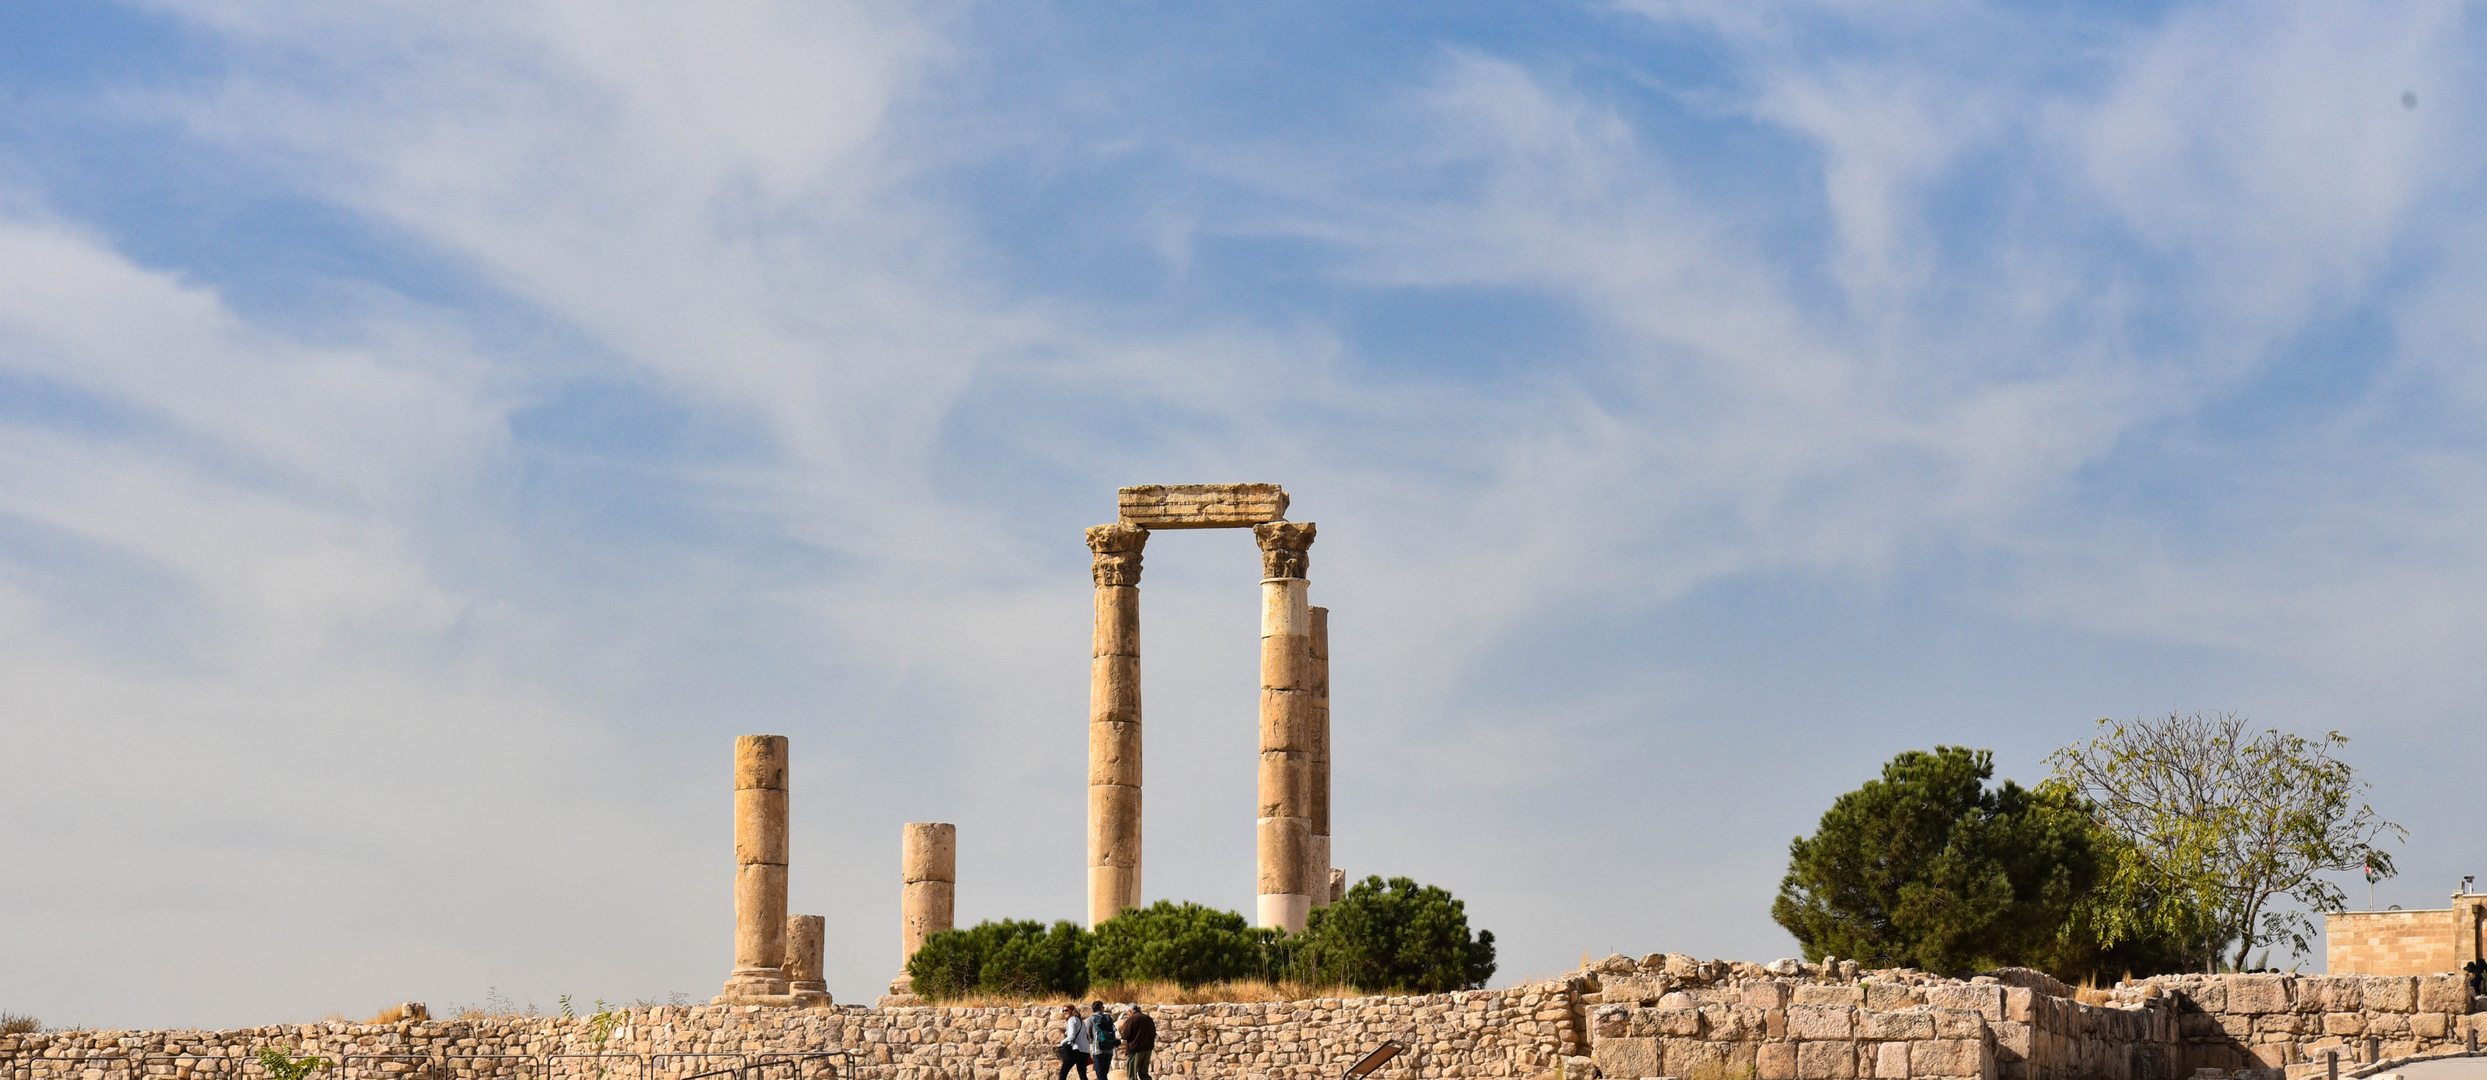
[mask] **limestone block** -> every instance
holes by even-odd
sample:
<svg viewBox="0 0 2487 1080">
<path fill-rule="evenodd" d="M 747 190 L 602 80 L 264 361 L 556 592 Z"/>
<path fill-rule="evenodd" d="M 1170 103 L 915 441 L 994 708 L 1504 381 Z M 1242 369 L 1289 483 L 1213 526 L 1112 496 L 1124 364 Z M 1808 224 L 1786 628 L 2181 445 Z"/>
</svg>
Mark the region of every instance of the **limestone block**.
<svg viewBox="0 0 2487 1080">
<path fill-rule="evenodd" d="M 1301 817 L 1263 817 L 1258 821 L 1256 849 L 1260 855 L 1257 879 L 1258 893 L 1262 895 L 1289 894 L 1310 897 L 1300 879 L 1304 866 L 1304 854 L 1309 838 L 1309 822 Z"/>
<path fill-rule="evenodd" d="M 1094 594 L 1094 617 L 1092 635 L 1092 657 L 1138 657 L 1140 653 L 1139 591 L 1135 586 L 1110 586 L 1097 589 Z"/>
<path fill-rule="evenodd" d="M 2424 1039 L 2442 1039 L 2448 1036 L 2450 1029 L 2450 1016 L 2442 1013 L 2417 1013 L 2409 1017 L 2410 1030 L 2415 1035 Z"/>
<path fill-rule="evenodd" d="M 2363 1011 L 2409 1013 L 2417 1010 L 2417 978 L 2405 976 L 2364 976 L 2357 979 L 2360 984 L 2360 1005 Z"/>
<path fill-rule="evenodd" d="M 1936 1035 L 1933 1013 L 1923 1010 L 1884 1012 L 1868 1010 L 1857 1015 L 1857 1037 L 1862 1039 L 1883 1040 L 1931 1039 Z"/>
<path fill-rule="evenodd" d="M 1260 746 L 1265 751 L 1277 750 L 1306 755 L 1307 763 L 1312 749 L 1314 699 L 1310 691 L 1264 688 L 1261 692 L 1259 715 Z"/>
<path fill-rule="evenodd" d="M 2285 977 L 2277 975 L 2238 975 L 2225 979 L 2227 994 L 2227 1012 L 2242 1014 L 2258 1014 L 2288 1011 L 2291 1006 Z"/>
<path fill-rule="evenodd" d="M 2004 992 L 2004 1019 L 2012 1022 L 2027 1023 L 2031 1021 L 2038 995 L 2030 988 L 2018 986 L 2007 986 Z M 2051 1001 L 2061 999 L 2047 998 Z"/>
<path fill-rule="evenodd" d="M 1745 1005 L 1761 1009 L 1781 1009 L 1790 1003 L 1791 987 L 1786 983 L 1774 981 L 1763 981 L 1746 985 L 1742 992 L 1742 1000 Z"/>
<path fill-rule="evenodd" d="M 1845 1041 L 1827 1041 L 1823 1042 L 1801 1042 L 1796 1045 L 1797 1080 L 1854 1080 L 1856 1073 L 1857 1050 L 1855 1044 Z"/>
<path fill-rule="evenodd" d="M 1603 1001 L 1610 1003 L 1629 1003 L 1636 1004 L 1654 1001 L 1666 992 L 1666 985 L 1662 978 L 1643 975 L 1601 975 Z"/>
<path fill-rule="evenodd" d="M 1885 1042 L 1875 1048 L 1873 1075 L 1877 1078 L 1905 1078 L 1912 1077 L 1910 1047 L 1909 1042 Z"/>
<path fill-rule="evenodd" d="M 1863 1005 L 1865 1001 L 1865 988 L 1852 986 L 1818 985 L 1801 985 L 1793 988 L 1793 1003 L 1805 1005 Z"/>
<path fill-rule="evenodd" d="M 1669 1038 L 1661 1042 L 1665 1075 L 1671 1076 L 1718 1075 L 1727 1072 L 1728 1056 L 1720 1045 L 1693 1038 Z"/>
<path fill-rule="evenodd" d="M 1939 1039 L 1912 1043 L 1910 1050 L 1910 1067 L 1914 1076 L 1929 1077 L 1972 1077 L 1985 1075 L 1987 1051 L 1982 1041 Z"/>
<path fill-rule="evenodd" d="M 1981 1014 L 1971 1010 L 1935 1007 L 1928 1009 L 1934 1017 L 1937 1039 L 1986 1039 L 1990 1033 L 1989 1025 Z"/>
<path fill-rule="evenodd" d="M 2456 974 L 2420 976 L 2417 980 L 2416 1011 L 2467 1014 L 2471 1007 L 2471 996 L 2464 976 Z"/>
<path fill-rule="evenodd" d="M 1139 788 L 1143 779 L 1141 726 L 1136 723 L 1101 722 L 1090 725 L 1088 782 L 1092 785 L 1110 785 Z"/>
<path fill-rule="evenodd" d="M 1786 1010 L 1789 1037 L 1805 1040 L 1845 1040 L 1852 1037 L 1854 1009 L 1846 1006 L 1812 1005 L 1791 1005 Z"/>
<path fill-rule="evenodd" d="M 1691 1008 L 1675 1008 L 1671 1009 L 1649 1009 L 1644 1011 L 1654 1029 L 1653 1033 L 1661 1036 L 1696 1037 L 1702 1034 L 1702 1020 L 1699 1010 Z"/>
<path fill-rule="evenodd" d="M 1990 1020 L 2003 1020 L 2002 987 L 1998 985 L 1939 985 L 1924 988 L 1923 992 L 1928 1003 L 1939 1008 L 1973 1010 Z"/>
<path fill-rule="evenodd" d="M 2215 1018 L 2222 1034 L 2236 1038 L 2243 1038 L 2251 1035 L 2254 1030 L 2255 1016 L 2250 1014 L 2226 1014 Z"/>
<path fill-rule="evenodd" d="M 1142 485 L 1118 489 L 1119 520 L 1124 524 L 1147 529 L 1237 528 L 1282 520 L 1290 499 L 1279 485 L 1262 483 L 1194 485 Z"/>
<path fill-rule="evenodd" d="M 1141 719 L 1141 678 L 1138 658 L 1131 656 L 1100 656 L 1092 660 L 1090 720 L 1100 722 L 1116 722 L 1137 725 Z"/>
<path fill-rule="evenodd" d="M 1763 1024 L 1765 1037 L 1771 1039 L 1779 1039 L 1787 1037 L 1787 1024 L 1786 1009 L 1770 1009 L 1763 1012 L 1764 1020 Z"/>
<path fill-rule="evenodd" d="M 1592 1033 L 1599 1038 L 1627 1036 L 1629 1027 L 1638 1011 L 1628 1005 L 1602 1003 L 1591 1009 L 1589 1015 Z"/>
<path fill-rule="evenodd" d="M 1661 1075 L 1661 1056 L 1657 1038 L 1627 1038 L 1601 1038 L 1594 1041 L 1591 1056 L 1601 1077 L 1653 1077 Z"/>
<path fill-rule="evenodd" d="M 2390 1014 L 2361 1015 L 2365 1023 L 2365 1034 L 2381 1037 L 2404 1037 L 2410 1033 L 2413 1016 L 2419 1014 Z"/>
<path fill-rule="evenodd" d="M 2248 1058 L 2257 1068 L 2279 1069 L 2291 1064 L 2297 1053 L 2297 1047 L 2291 1042 L 2260 1043 L 2247 1047 Z"/>
<path fill-rule="evenodd" d="M 1305 820 L 1308 837 L 1310 825 L 1310 787 L 1307 755 L 1300 752 L 1268 748 L 1259 755 L 1258 792 L 1260 803 L 1258 816 L 1265 818 L 1300 818 Z M 1310 891 L 1303 888 L 1287 891 Z"/>
<path fill-rule="evenodd" d="M 1757 1046 L 1755 1058 L 1756 1080 L 1796 1080 L 1796 1044 L 1783 1042 L 1768 1042 Z"/>
<path fill-rule="evenodd" d="M 2299 1011 L 2332 1013 L 2364 1011 L 2363 992 L 2367 980 L 2356 976 L 2317 976 L 2299 978 L 2297 1000 Z"/>
</svg>

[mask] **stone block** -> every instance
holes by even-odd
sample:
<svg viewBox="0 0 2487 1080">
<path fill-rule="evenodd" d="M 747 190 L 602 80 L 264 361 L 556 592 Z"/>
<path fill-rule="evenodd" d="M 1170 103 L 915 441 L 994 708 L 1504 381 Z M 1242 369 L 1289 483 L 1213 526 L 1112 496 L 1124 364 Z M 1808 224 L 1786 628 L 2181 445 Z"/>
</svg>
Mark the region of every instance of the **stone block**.
<svg viewBox="0 0 2487 1080">
<path fill-rule="evenodd" d="M 2370 1012 L 2392 1012 L 2407 1013 L 2417 1011 L 2417 980 L 2412 977 L 2370 977 L 2361 980 L 2363 984 L 2361 992 L 2362 1008 Z"/>
<path fill-rule="evenodd" d="M 1783 1042 L 1767 1042 L 1758 1047 L 1755 1060 L 1756 1080 L 1797 1080 L 1796 1044 Z"/>
<path fill-rule="evenodd" d="M 2362 1035 L 2366 1029 L 2364 1017 L 2357 1013 L 2327 1013 L 2322 1016 L 2322 1034 L 2334 1036 L 2351 1036 Z"/>
<path fill-rule="evenodd" d="M 1739 1041 L 1757 1036 L 1761 1013 L 1739 1006 L 1708 1005 L 1699 1009 L 1704 1037 L 1721 1041 Z"/>
<path fill-rule="evenodd" d="M 1859 1006 L 1865 1003 L 1865 988 L 1853 986 L 1801 985 L 1793 988 L 1792 1002 L 1799 1005 L 1844 1005 Z"/>
<path fill-rule="evenodd" d="M 2283 975 L 2238 975 L 2225 979 L 2227 994 L 2227 1012 L 2234 1014 L 2260 1014 L 2289 1011 L 2291 1004 Z"/>
<path fill-rule="evenodd" d="M 1290 499 L 1279 485 L 1262 483 L 1200 485 L 1146 485 L 1118 489 L 1119 516 L 1122 524 L 1152 529 L 1237 528 L 1282 520 Z"/>
<path fill-rule="evenodd" d="M 1666 1076 L 1681 1077 L 1699 1075 L 1718 1075 L 1726 1071 L 1727 1055 L 1723 1047 L 1718 1044 L 1696 1039 L 1669 1039 L 1662 1042 L 1663 1062 Z"/>
<path fill-rule="evenodd" d="M 1595 1039 L 1591 1056 L 1601 1076 L 1621 1078 L 1655 1077 L 1662 1075 L 1659 1041 L 1654 1038 L 1638 1038 L 1622 1037 Z"/>
<path fill-rule="evenodd" d="M 1929 1011 L 1918 1009 L 1892 1012 L 1863 1011 L 1856 1016 L 1857 1037 L 1862 1039 L 1883 1040 L 1908 1040 L 1934 1038 L 1936 1033 L 1933 1014 Z"/>
<path fill-rule="evenodd" d="M 1857 1049 L 1854 1043 L 1842 1041 L 1804 1042 L 1796 1044 L 1797 1080 L 1854 1080 L 1857 1074 Z"/>
<path fill-rule="evenodd" d="M 1701 1013 L 1695 1008 L 1677 1008 L 1673 1009 L 1647 1009 L 1642 1012 L 1648 1017 L 1656 1035 L 1682 1037 L 1698 1037 L 1702 1031 Z"/>
<path fill-rule="evenodd" d="M 1911 1077 L 1910 1042 L 1885 1042 L 1875 1048 L 1873 1075 L 1882 1080 Z"/>
<path fill-rule="evenodd" d="M 2364 1011 L 2363 992 L 2367 980 L 2356 976 L 2300 977 L 2297 996 L 2299 1012 L 2351 1013 Z"/>
<path fill-rule="evenodd" d="M 2004 1019 L 2018 1023 L 2030 1023 L 2034 1009 L 2033 1000 L 2037 995 L 2033 989 L 2019 986 L 2008 986 L 2004 993 Z M 2051 998 L 2047 1000 L 2059 1000 Z"/>
<path fill-rule="evenodd" d="M 1914 988 L 1904 984 L 1890 983 L 1870 983 L 1865 987 L 1866 993 L 1865 1008 L 1881 1011 L 1895 1010 L 1925 1003 L 1924 996 Z"/>
<path fill-rule="evenodd" d="M 2449 1015 L 2441 1013 L 2417 1013 L 2409 1017 L 2410 1032 L 2421 1039 L 2442 1039 L 2447 1037 L 2450 1031 Z"/>
<path fill-rule="evenodd" d="M 2408 1036 L 2411 1031 L 2411 1020 L 2415 1014 L 2386 1013 L 2365 1015 L 2365 1034 L 2387 1038 Z"/>
<path fill-rule="evenodd" d="M 1911 1044 L 1910 1061 L 1912 1075 L 1924 1077 L 1975 1077 L 1986 1073 L 1986 1048 L 1981 1040 L 1928 1040 Z"/>
<path fill-rule="evenodd" d="M 2288 1013 L 2232 1018 L 2251 1020 L 2253 1024 L 2252 1030 L 2257 1033 L 2296 1033 L 2312 1029 L 2320 1029 L 2323 1023 L 2322 1015 L 2304 1015 Z"/>
<path fill-rule="evenodd" d="M 1767 1009 L 1780 1009 L 1789 1005 L 1791 988 L 1788 984 L 1775 981 L 1763 981 L 1750 984 L 1743 989 L 1743 1003 L 1756 1008 Z"/>
<path fill-rule="evenodd" d="M 1771 1009 L 1764 1012 L 1764 1036 L 1771 1039 L 1779 1039 L 1787 1037 L 1787 1024 L 1786 1009 Z"/>
<path fill-rule="evenodd" d="M 1792 1005 L 1786 1010 L 1788 1036 L 1803 1040 L 1846 1040 L 1853 1036 L 1853 1010 L 1846 1006 L 1814 1005 Z"/>
<path fill-rule="evenodd" d="M 1940 1008 L 1973 1010 L 1990 1020 L 2000 1021 L 2004 1018 L 2003 1009 L 2002 987 L 1998 985 L 1927 986 L 1924 991 L 1926 1002 Z"/>
<path fill-rule="evenodd" d="M 2035 1032 L 2029 1025 L 2006 1022 L 1993 1029 L 1998 1057 L 2009 1060 L 2026 1061 L 2032 1057 Z"/>
<path fill-rule="evenodd" d="M 2292 1042 L 2271 1043 L 2259 1043 L 2247 1048 L 2248 1057 L 2255 1067 L 2271 1069 L 2283 1069 L 2298 1057 L 2296 1045 Z"/>
<path fill-rule="evenodd" d="M 1668 987 L 1661 978 L 1645 975 L 1602 974 L 1601 979 L 1602 1000 L 1607 1003 L 1639 1004 L 1653 1001 L 1665 994 Z"/>
<path fill-rule="evenodd" d="M 1975 1011 L 1937 1007 L 1930 1010 L 1934 1018 L 1936 1037 L 1940 1039 L 1973 1039 L 1982 1040 L 1989 1037 L 1990 1029 L 1983 1016 Z"/>
<path fill-rule="evenodd" d="M 2416 1011 L 2467 1014 L 2471 1009 L 2471 995 L 2464 976 L 2456 974 L 2419 976 L 2417 980 Z"/>
<path fill-rule="evenodd" d="M 1618 1037 L 1626 1035 L 1635 1010 L 1628 1005 L 1600 1004 L 1590 1011 L 1591 1032 L 1598 1037 Z"/>
</svg>

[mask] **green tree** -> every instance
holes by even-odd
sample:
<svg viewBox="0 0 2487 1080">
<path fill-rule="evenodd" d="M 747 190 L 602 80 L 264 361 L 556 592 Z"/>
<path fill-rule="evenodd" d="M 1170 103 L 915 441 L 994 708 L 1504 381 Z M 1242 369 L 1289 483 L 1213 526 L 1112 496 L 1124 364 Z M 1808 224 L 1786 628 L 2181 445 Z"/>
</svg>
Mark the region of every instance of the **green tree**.
<svg viewBox="0 0 2487 1080">
<path fill-rule="evenodd" d="M 1171 981 L 1186 988 L 1265 974 L 1264 944 L 1242 915 L 1189 902 L 1179 904 L 1162 900 L 1148 907 L 1129 909 L 1097 926 L 1088 956 L 1089 978 L 1097 983 Z"/>
<path fill-rule="evenodd" d="M 2340 909 L 2347 900 L 2341 888 L 2321 875 L 2369 868 L 2382 877 L 2393 873 L 2392 858 L 2377 842 L 2406 835 L 2360 800 L 2368 786 L 2336 754 L 2349 740 L 2335 730 L 2313 740 L 2272 729 L 2253 734 L 2244 717 L 2231 713 L 2198 712 L 2124 723 L 2101 718 L 2099 736 L 2049 755 L 2056 778 L 2088 799 L 2099 826 L 2123 840 L 2084 912 L 2105 945 L 2146 938 L 2174 942 L 2208 966 L 2223 948 L 2234 947 L 2229 966 L 2243 969 L 2254 948 L 2285 942 L 2298 954 L 2309 952 L 2315 928 L 2309 912 Z"/>
<path fill-rule="evenodd" d="M 2097 871 L 2088 818 L 2069 791 L 2055 786 L 2032 791 L 2007 780 L 1997 789 L 1984 786 L 1992 774 L 1991 751 L 1938 745 L 1933 752 L 1908 751 L 1887 762 L 1880 778 L 1838 798 L 1820 820 L 1815 835 L 1791 841 L 1790 864 L 1771 914 L 1796 937 L 1807 959 L 1836 955 L 1874 964 L 1948 971 L 2030 963 L 2044 960 Z"/>
<path fill-rule="evenodd" d="M 1311 911 L 1305 933 L 1293 942 L 1294 955 L 1279 952 L 1273 962 L 1289 968 L 1300 967 L 1369 992 L 1431 993 L 1482 987 L 1496 969 L 1494 935 L 1484 930 L 1471 937 L 1463 902 L 1437 886 L 1420 886 L 1411 879 L 1372 876 L 1352 887 L 1340 901 Z"/>
<path fill-rule="evenodd" d="M 974 993 L 1028 997 L 1059 995 L 1075 997 L 1087 991 L 1090 932 L 1070 921 L 1058 921 L 1050 927 L 1033 920 L 986 921 L 968 929 L 939 932 L 928 936 L 906 965 L 916 993 L 930 1001 L 950 1000 Z"/>
</svg>

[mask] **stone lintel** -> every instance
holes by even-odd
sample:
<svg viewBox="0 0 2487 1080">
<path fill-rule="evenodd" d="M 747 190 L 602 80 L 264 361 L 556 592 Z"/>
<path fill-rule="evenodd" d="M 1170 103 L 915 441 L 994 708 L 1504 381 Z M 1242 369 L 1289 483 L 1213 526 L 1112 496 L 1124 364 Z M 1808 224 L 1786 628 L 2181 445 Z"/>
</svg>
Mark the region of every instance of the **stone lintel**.
<svg viewBox="0 0 2487 1080">
<path fill-rule="evenodd" d="M 1118 495 L 1120 523 L 1150 529 L 1242 528 L 1283 519 L 1290 499 L 1279 485 L 1264 483 L 1192 485 L 1148 485 L 1119 488 Z"/>
<path fill-rule="evenodd" d="M 825 1008 L 831 1006 L 830 994 L 824 993 L 765 995 L 726 994 L 711 998 L 710 1005 L 757 1006 L 776 1008 Z"/>
</svg>

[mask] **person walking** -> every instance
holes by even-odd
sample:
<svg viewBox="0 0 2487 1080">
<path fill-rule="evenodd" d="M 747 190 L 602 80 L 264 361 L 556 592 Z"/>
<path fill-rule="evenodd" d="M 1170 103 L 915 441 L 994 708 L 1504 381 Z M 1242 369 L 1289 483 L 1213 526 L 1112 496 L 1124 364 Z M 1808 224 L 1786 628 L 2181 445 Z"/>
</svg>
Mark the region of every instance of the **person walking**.
<svg viewBox="0 0 2487 1080">
<path fill-rule="evenodd" d="M 1065 1005 L 1063 1009 L 1064 1023 L 1064 1034 L 1055 1051 L 1060 1065 L 1056 1080 L 1065 1080 L 1075 1066 L 1078 1070 L 1082 1080 L 1090 1080 L 1089 1068 L 1091 1051 L 1093 1046 L 1090 1026 L 1080 1015 L 1076 1005 Z M 1103 1080 L 1101 1072 L 1097 1080 Z"/>
<path fill-rule="evenodd" d="M 1156 1035 L 1156 1026 L 1153 1018 L 1147 1015 L 1139 1004 L 1135 1003 L 1128 1008 L 1120 1023 L 1119 1039 L 1126 1062 L 1127 1080 L 1151 1080 L 1149 1071 Z"/>
<path fill-rule="evenodd" d="M 1092 1015 L 1087 1019 L 1090 1026 L 1095 1080 L 1108 1080 L 1114 1050 L 1119 1043 L 1114 1020 L 1107 1012 L 1105 1005 L 1102 1001 L 1094 1001 L 1092 1005 Z"/>
</svg>

